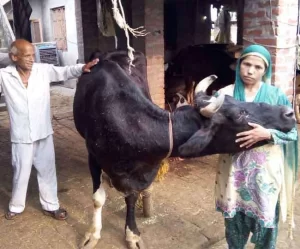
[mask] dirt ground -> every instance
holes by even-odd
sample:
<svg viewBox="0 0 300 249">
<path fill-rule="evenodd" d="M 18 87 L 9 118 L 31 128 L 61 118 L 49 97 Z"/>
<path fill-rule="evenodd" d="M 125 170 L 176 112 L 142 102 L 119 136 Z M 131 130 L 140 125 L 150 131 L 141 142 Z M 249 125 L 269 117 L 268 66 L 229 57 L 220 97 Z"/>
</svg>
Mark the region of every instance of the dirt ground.
<svg viewBox="0 0 300 249">
<path fill-rule="evenodd" d="M 79 243 L 88 227 L 91 220 L 93 207 L 92 198 L 92 183 L 87 164 L 87 155 L 83 139 L 78 135 L 74 126 L 72 115 L 72 105 L 74 90 L 63 88 L 56 86 L 51 91 L 56 158 L 60 205 L 69 211 L 69 218 L 65 221 L 57 221 L 43 215 L 40 208 L 35 170 L 33 169 L 28 191 L 27 205 L 24 213 L 14 221 L 7 221 L 4 217 L 11 193 L 12 170 L 10 160 L 10 145 L 7 112 L 0 112 L 0 236 L 0 249 L 46 249 L 50 248 L 65 249 L 78 248 Z M 214 210 L 214 198 L 213 191 L 215 171 L 217 156 L 180 161 L 170 161 L 170 170 L 163 182 L 155 182 L 153 191 L 154 207 L 154 216 L 147 219 L 143 217 L 141 210 L 136 211 L 137 223 L 148 249 L 199 249 L 203 248 L 218 249 L 223 249 L 227 248 L 224 238 L 224 229 L 222 216 Z M 125 210 L 124 198 L 114 189 L 107 186 L 107 199 L 103 212 L 103 222 L 102 237 L 96 248 L 107 249 L 121 249 L 125 248 L 124 238 Z M 282 225 L 280 229 L 278 245 L 278 249 L 300 249 L 300 198 L 298 189 L 295 218 L 297 227 L 294 232 L 294 241 L 287 240 L 286 226 Z"/>
</svg>

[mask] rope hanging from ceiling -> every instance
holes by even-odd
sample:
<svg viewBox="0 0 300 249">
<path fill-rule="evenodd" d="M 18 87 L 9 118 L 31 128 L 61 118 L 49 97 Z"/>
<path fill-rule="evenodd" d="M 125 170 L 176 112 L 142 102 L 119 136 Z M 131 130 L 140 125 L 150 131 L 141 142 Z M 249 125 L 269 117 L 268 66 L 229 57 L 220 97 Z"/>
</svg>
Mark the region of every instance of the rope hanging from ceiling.
<svg viewBox="0 0 300 249">
<path fill-rule="evenodd" d="M 147 35 L 146 31 L 143 26 L 141 26 L 137 28 L 132 28 L 127 24 L 124 11 L 121 0 L 110 0 L 112 1 L 112 5 L 113 15 L 114 19 L 120 28 L 124 30 L 127 42 L 128 56 L 130 61 L 129 62 L 129 71 L 131 71 L 130 69 L 133 65 L 132 63 L 134 59 L 134 54 L 133 56 L 134 49 L 130 46 L 130 42 L 129 33 L 130 33 L 135 37 L 141 36 L 145 36 Z"/>
</svg>

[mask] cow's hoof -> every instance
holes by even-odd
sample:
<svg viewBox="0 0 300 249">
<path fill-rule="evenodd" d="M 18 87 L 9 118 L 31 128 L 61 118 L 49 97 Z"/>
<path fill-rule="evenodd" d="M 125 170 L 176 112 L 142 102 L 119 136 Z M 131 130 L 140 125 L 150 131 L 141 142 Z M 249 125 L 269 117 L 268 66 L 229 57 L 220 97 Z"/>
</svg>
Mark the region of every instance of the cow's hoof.
<svg viewBox="0 0 300 249">
<path fill-rule="evenodd" d="M 140 238 L 138 242 L 127 241 L 127 248 L 130 249 L 146 249 L 146 247 L 141 237 Z"/>
<path fill-rule="evenodd" d="M 99 240 L 99 238 L 95 238 L 92 233 L 86 233 L 84 238 L 81 243 L 79 248 L 82 249 L 91 249 L 95 248 Z"/>
</svg>

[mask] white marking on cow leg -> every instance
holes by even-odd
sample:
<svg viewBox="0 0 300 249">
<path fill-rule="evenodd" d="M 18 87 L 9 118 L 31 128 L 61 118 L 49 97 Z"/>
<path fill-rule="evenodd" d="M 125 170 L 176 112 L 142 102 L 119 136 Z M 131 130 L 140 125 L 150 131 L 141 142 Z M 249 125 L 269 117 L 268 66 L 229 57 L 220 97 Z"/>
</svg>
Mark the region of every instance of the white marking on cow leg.
<svg viewBox="0 0 300 249">
<path fill-rule="evenodd" d="M 102 208 L 105 202 L 106 198 L 105 190 L 104 189 L 103 184 L 101 184 L 98 190 L 94 193 L 93 197 L 94 207 L 94 211 L 92 224 L 85 236 L 83 243 L 81 244 L 81 248 L 83 249 L 87 249 L 94 248 L 98 242 L 98 241 L 101 237 L 102 221 Z"/>
<path fill-rule="evenodd" d="M 94 230 L 94 237 L 100 239 L 101 235 L 100 235 L 102 227 L 102 208 L 105 202 L 106 198 L 106 194 L 102 184 L 101 184 L 99 189 L 95 192 L 93 196 L 94 206 L 93 226 Z"/>
<path fill-rule="evenodd" d="M 146 248 L 142 239 L 141 236 L 137 235 L 132 232 L 128 226 L 126 228 L 126 240 L 128 249 L 146 249 Z"/>
</svg>

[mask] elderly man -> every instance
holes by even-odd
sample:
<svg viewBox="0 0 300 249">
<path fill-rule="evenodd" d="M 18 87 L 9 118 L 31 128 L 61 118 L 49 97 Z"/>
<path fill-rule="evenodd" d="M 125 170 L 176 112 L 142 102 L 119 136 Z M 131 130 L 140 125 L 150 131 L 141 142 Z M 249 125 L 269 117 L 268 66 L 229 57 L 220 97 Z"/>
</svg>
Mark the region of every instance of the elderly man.
<svg viewBox="0 0 300 249">
<path fill-rule="evenodd" d="M 72 78 L 78 77 L 84 72 L 89 72 L 91 67 L 99 61 L 95 60 L 86 64 L 79 64 L 72 66 L 58 67 L 48 64 L 44 64 L 34 63 L 34 48 L 32 44 L 27 41 L 22 39 L 18 39 L 11 44 L 9 56 L 13 63 L 5 68 L 0 69 L 0 92 L 4 93 L 7 107 L 10 119 L 10 130 L 12 146 L 12 164 L 14 173 L 12 195 L 9 205 L 9 209 L 5 216 L 6 219 L 13 219 L 24 211 L 28 184 L 32 166 L 36 167 L 40 200 L 44 214 L 59 220 L 65 220 L 68 215 L 65 209 L 60 208 L 57 193 L 57 184 L 53 138 L 53 131 L 51 123 L 50 106 L 50 82 L 57 81 L 63 81 Z"/>
</svg>

